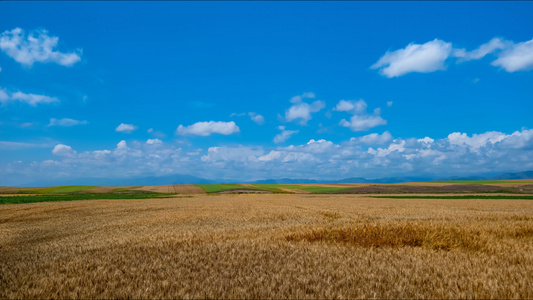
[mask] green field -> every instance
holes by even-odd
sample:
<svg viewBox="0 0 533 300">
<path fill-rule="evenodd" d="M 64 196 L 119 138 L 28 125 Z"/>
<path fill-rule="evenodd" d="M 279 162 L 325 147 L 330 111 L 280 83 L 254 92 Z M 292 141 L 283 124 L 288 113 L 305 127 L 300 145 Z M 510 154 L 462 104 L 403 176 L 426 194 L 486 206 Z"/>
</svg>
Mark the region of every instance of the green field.
<svg viewBox="0 0 533 300">
<path fill-rule="evenodd" d="M 30 190 L 22 190 L 21 193 L 38 194 L 52 194 L 73 193 L 80 192 L 92 189 L 98 187 L 96 186 L 90 186 L 79 185 L 75 186 L 62 186 L 52 187 L 38 188 L 34 188 Z"/>
<path fill-rule="evenodd" d="M 256 190 L 269 191 L 275 193 L 288 193 L 281 189 L 293 189 L 305 191 L 312 193 L 325 193 L 347 189 L 344 187 L 329 187 L 311 186 L 307 186 L 292 184 L 257 184 L 251 185 L 229 184 L 198 184 L 195 185 L 203 189 L 208 193 L 215 193 L 225 191 L 244 189 Z"/>
<path fill-rule="evenodd" d="M 86 200 L 122 199 L 142 199 L 175 197 L 176 194 L 148 192 L 143 192 L 141 193 L 88 193 L 66 194 L 51 194 L 20 196 L 0 196 L 0 204 L 15 204 L 24 203 L 47 202 L 63 201 Z"/>
<path fill-rule="evenodd" d="M 194 186 L 197 186 L 205 190 L 206 193 L 213 193 L 225 191 L 229 190 L 244 189 L 252 189 L 252 187 L 248 186 L 243 186 L 239 184 L 197 184 Z"/>
<path fill-rule="evenodd" d="M 268 189 L 266 188 L 275 189 L 295 189 L 305 191 L 312 193 L 326 193 L 336 191 L 340 191 L 348 188 L 342 187 L 327 187 L 303 185 L 291 184 L 257 184 L 254 186 L 256 186 L 261 189 Z"/>
</svg>

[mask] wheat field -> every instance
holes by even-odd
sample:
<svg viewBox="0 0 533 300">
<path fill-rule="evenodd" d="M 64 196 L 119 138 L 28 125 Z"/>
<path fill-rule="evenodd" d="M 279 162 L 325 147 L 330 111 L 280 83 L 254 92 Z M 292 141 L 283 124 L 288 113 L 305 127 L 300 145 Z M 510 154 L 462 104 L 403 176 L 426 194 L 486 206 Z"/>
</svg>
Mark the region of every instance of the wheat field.
<svg viewBox="0 0 533 300">
<path fill-rule="evenodd" d="M 115 200 L 98 200 L 0 205 L 0 298 L 143 298 L 460 298 L 533 298 L 533 200 L 378 199 L 365 195 L 261 194 L 228 195 L 199 195 L 161 199 Z"/>
</svg>

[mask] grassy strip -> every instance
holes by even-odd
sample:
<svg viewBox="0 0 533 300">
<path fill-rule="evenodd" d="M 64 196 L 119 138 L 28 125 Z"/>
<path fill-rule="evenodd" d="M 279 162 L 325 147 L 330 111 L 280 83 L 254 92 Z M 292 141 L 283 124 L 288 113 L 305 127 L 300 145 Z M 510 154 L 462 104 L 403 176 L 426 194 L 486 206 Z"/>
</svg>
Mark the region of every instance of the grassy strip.
<svg viewBox="0 0 533 300">
<path fill-rule="evenodd" d="M 248 186 L 243 186 L 239 184 L 196 184 L 195 186 L 199 187 L 205 190 L 206 193 L 213 193 L 230 190 L 241 189 L 252 189 L 252 187 Z"/>
<path fill-rule="evenodd" d="M 498 195 L 462 195 L 460 196 L 371 196 L 372 198 L 376 198 L 409 199 L 510 199 L 529 200 L 533 200 L 533 196 L 529 196 L 525 195 L 524 196 Z"/>
<path fill-rule="evenodd" d="M 51 194 L 41 195 L 19 196 L 10 196 L 0 197 L 0 204 L 16 204 L 23 203 L 46 202 L 64 201 L 85 200 L 121 199 L 139 199 L 162 198 L 168 198 L 176 194 L 147 192 L 148 193 L 87 193 L 65 194 Z"/>
<path fill-rule="evenodd" d="M 455 181 L 429 181 L 429 183 L 445 183 L 466 184 L 482 184 L 480 185 L 487 184 L 503 184 L 524 183 L 533 183 L 530 181 L 514 181 L 494 180 L 459 180 Z"/>
<path fill-rule="evenodd" d="M 312 193 L 325 193 L 339 191 L 346 189 L 348 188 L 344 187 L 332 187 L 310 186 L 306 186 L 291 184 L 255 184 L 258 188 L 267 190 L 268 189 L 295 189 L 305 191 Z"/>
<path fill-rule="evenodd" d="M 130 187 L 121 187 L 113 189 L 113 193 L 119 192 L 123 192 L 132 190 L 143 187 L 141 186 L 134 186 Z"/>
<path fill-rule="evenodd" d="M 71 193 L 80 192 L 92 189 L 98 187 L 96 186 L 86 186 L 81 185 L 77 186 L 59 186 L 55 187 L 37 188 L 29 190 L 25 190 L 21 191 L 22 193 L 39 194 L 54 194 Z"/>
</svg>

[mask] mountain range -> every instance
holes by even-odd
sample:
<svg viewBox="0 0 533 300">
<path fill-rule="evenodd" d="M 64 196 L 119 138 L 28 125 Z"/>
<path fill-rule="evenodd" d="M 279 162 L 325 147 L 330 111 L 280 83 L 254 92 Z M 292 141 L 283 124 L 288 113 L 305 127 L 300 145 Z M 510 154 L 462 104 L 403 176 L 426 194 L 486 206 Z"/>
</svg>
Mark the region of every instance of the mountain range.
<svg viewBox="0 0 533 300">
<path fill-rule="evenodd" d="M 42 180 L 37 182 L 22 185 L 27 187 L 50 186 L 75 185 L 115 186 L 135 186 L 158 185 L 181 184 L 205 184 L 228 183 L 272 184 L 294 184 L 317 183 L 394 183 L 409 182 L 455 180 L 499 180 L 522 179 L 533 179 L 533 171 L 524 171 L 524 172 L 496 174 L 483 174 L 474 176 L 462 177 L 455 176 L 442 178 L 422 177 L 392 177 L 372 179 L 368 179 L 360 177 L 354 177 L 337 180 L 322 180 L 302 179 L 284 178 L 259 180 L 246 182 L 224 179 L 206 179 L 184 174 L 179 174 L 163 176 L 155 176 L 135 178 L 83 178 Z"/>
</svg>

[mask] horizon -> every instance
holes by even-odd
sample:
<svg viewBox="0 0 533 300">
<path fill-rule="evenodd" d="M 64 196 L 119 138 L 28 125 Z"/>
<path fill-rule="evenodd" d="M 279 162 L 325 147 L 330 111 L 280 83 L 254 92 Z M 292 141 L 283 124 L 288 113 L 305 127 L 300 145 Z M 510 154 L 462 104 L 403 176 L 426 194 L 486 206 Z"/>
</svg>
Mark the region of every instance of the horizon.
<svg viewBox="0 0 533 300">
<path fill-rule="evenodd" d="M 351 178 L 373 179 L 398 177 L 443 178 L 533 171 L 533 18 L 533 3 L 529 2 L 180 2 L 162 2 L 0 2 L 0 186 L 21 186 L 43 182 L 91 178 L 128 179 L 182 174 L 210 180 L 236 180 L 242 182 L 285 178 L 329 181 Z"/>
</svg>

